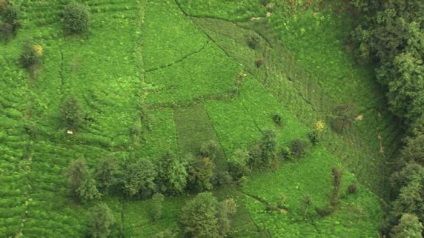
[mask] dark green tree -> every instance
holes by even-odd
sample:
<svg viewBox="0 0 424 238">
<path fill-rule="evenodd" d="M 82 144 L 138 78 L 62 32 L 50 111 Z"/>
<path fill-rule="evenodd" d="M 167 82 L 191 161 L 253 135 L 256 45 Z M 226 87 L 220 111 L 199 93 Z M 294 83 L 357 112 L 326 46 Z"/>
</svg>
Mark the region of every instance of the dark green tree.
<svg viewBox="0 0 424 238">
<path fill-rule="evenodd" d="M 402 187 L 400 190 L 398 198 L 393 202 L 393 213 L 396 215 L 400 215 L 404 213 L 416 214 L 422 222 L 424 219 L 424 179 L 415 179 L 417 180 L 410 181 L 407 185 Z"/>
<path fill-rule="evenodd" d="M 194 191 L 201 191 L 208 190 L 212 189 L 213 185 L 212 183 L 212 179 L 214 175 L 215 165 L 213 161 L 209 158 L 205 157 L 199 157 L 201 158 L 196 158 L 189 161 L 188 170 L 188 180 L 187 182 L 188 188 Z"/>
<path fill-rule="evenodd" d="M 75 96 L 72 95 L 67 97 L 62 101 L 60 108 L 61 117 L 63 122 L 68 129 L 73 130 L 77 129 L 81 126 L 84 119 L 84 114 L 80 105 L 79 102 Z"/>
<path fill-rule="evenodd" d="M 88 225 L 89 223 L 89 229 L 91 237 L 96 238 L 105 238 L 109 236 L 111 232 L 112 228 L 116 221 L 116 220 L 110 208 L 104 203 L 100 203 L 93 208 L 90 213 L 89 218 Z"/>
<path fill-rule="evenodd" d="M 220 148 L 219 144 L 215 141 L 213 140 L 211 140 L 207 142 L 202 144 L 200 150 L 200 156 L 203 157 L 207 157 L 213 160 L 216 160 L 220 155 Z"/>
<path fill-rule="evenodd" d="M 250 172 L 250 168 L 248 166 L 249 157 L 249 153 L 245 150 L 239 149 L 238 148 L 230 158 L 229 157 L 228 163 L 228 167 L 230 175 L 236 180 L 240 179 L 243 176 Z"/>
<path fill-rule="evenodd" d="M 396 238 L 420 238 L 422 237 L 422 233 L 424 230 L 422 223 L 421 223 L 416 215 L 406 213 L 404 214 L 403 214 L 399 221 L 398 225 L 394 226 L 391 232 L 391 237 Z"/>
<path fill-rule="evenodd" d="M 70 34 L 78 34 L 87 32 L 89 28 L 90 18 L 90 14 L 88 9 L 86 5 L 81 4 L 73 2 L 68 4 L 64 7 L 63 16 L 63 26 L 65 33 Z"/>
<path fill-rule="evenodd" d="M 209 192 L 205 192 L 203 193 L 199 193 L 194 199 L 190 201 L 183 207 L 182 212 L 180 219 L 180 224 L 181 230 L 183 237 L 192 238 L 208 238 L 223 237 L 220 235 L 217 214 L 218 200 Z"/>
<path fill-rule="evenodd" d="M 142 197 L 148 197 L 152 195 L 155 188 L 155 184 L 154 181 L 157 175 L 157 172 L 155 167 L 150 160 L 146 159 L 137 159 L 139 160 L 127 161 L 124 165 L 124 169 L 125 173 L 123 175 L 123 189 L 128 195 L 132 196 L 139 195 Z"/>
<path fill-rule="evenodd" d="M 96 186 L 96 181 L 92 178 L 88 177 L 90 178 L 85 179 L 78 189 L 76 191 L 78 195 L 80 200 L 84 202 L 91 201 L 89 200 L 97 199 L 101 198 L 102 195 L 98 190 Z"/>
<path fill-rule="evenodd" d="M 68 184 L 71 195 L 75 198 L 79 198 L 79 194 L 78 190 L 82 185 L 89 177 L 89 172 L 88 167 L 84 159 L 78 159 L 73 161 L 69 164 L 65 174 L 68 180 Z"/>
<path fill-rule="evenodd" d="M 262 132 L 262 137 L 260 141 L 259 146 L 261 150 L 261 160 L 262 158 L 261 165 L 264 166 L 269 166 L 274 159 L 275 161 L 276 155 L 276 143 L 277 145 L 276 138 L 276 133 L 272 130 L 266 130 Z"/>
<path fill-rule="evenodd" d="M 102 192 L 106 193 L 111 186 L 115 185 L 118 181 L 119 169 L 120 169 L 119 165 L 117 161 L 114 157 L 107 157 L 100 159 L 97 165 L 95 173 L 95 178 L 97 182 L 97 184 L 99 188 Z"/>
<path fill-rule="evenodd" d="M 157 171 L 158 169 L 157 183 L 160 188 L 161 192 L 164 192 L 170 194 L 177 194 L 183 192 L 186 186 L 187 182 L 187 177 L 188 175 L 186 169 L 187 166 L 186 163 L 177 158 L 169 152 L 167 152 L 157 160 Z"/>
</svg>

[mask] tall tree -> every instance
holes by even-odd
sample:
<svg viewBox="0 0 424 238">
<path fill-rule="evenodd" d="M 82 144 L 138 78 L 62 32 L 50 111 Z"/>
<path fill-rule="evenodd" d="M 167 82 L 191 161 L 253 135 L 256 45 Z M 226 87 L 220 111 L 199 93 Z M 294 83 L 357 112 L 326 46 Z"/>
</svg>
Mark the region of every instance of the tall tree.
<svg viewBox="0 0 424 238">
<path fill-rule="evenodd" d="M 95 173 L 95 178 L 97 182 L 98 186 L 102 192 L 107 192 L 109 188 L 113 185 L 117 183 L 118 178 L 117 177 L 119 173 L 119 165 L 115 158 L 113 157 L 108 157 L 100 159 L 97 165 Z"/>
<path fill-rule="evenodd" d="M 190 201 L 183 207 L 182 212 L 180 219 L 181 230 L 184 237 L 193 238 L 212 238 L 221 237 L 219 233 L 219 228 L 218 224 L 217 211 L 218 202 L 216 198 L 209 192 L 205 192 L 203 193 L 199 193 L 194 199 Z"/>
<path fill-rule="evenodd" d="M 76 159 L 78 160 L 71 161 L 66 171 L 65 176 L 66 176 L 68 180 L 68 184 L 71 195 L 75 198 L 78 198 L 79 196 L 78 190 L 81 186 L 89 177 L 89 172 L 88 167 L 84 159 Z"/>
<path fill-rule="evenodd" d="M 399 221 L 399 224 L 392 228 L 391 237 L 396 238 L 421 238 L 422 236 L 422 232 L 424 228 L 422 224 L 419 220 L 418 217 L 412 214 L 404 213 Z"/>
<path fill-rule="evenodd" d="M 185 163 L 179 159 L 174 157 L 174 155 L 169 152 L 167 152 L 157 160 L 157 169 L 158 171 L 157 182 L 160 187 L 161 192 L 165 192 L 169 194 L 177 194 L 183 192 L 186 186 L 187 182 L 187 178 L 186 163 Z"/>
<path fill-rule="evenodd" d="M 100 203 L 93 208 L 90 213 L 89 220 L 88 222 L 89 226 L 90 235 L 95 238 L 105 238 L 109 236 L 111 232 L 111 230 L 116 221 L 116 220 L 110 208 L 104 203 Z"/>
<path fill-rule="evenodd" d="M 157 172 L 155 167 L 150 160 L 146 159 L 137 159 L 139 160 L 125 162 L 124 169 L 125 172 L 123 176 L 123 188 L 125 192 L 131 196 L 139 195 L 142 197 L 148 197 L 152 194 L 155 187 L 154 181 L 157 175 Z"/>
</svg>

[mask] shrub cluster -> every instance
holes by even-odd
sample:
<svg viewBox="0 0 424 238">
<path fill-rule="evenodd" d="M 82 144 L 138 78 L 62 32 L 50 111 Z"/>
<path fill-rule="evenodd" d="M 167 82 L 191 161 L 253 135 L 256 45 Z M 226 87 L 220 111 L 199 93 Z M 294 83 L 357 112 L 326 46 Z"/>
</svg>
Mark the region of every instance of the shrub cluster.
<svg viewBox="0 0 424 238">
<path fill-rule="evenodd" d="M 88 9 L 86 5 L 81 4 L 73 2 L 68 4 L 64 7 L 63 16 L 63 24 L 64 32 L 67 34 L 78 34 L 85 33 L 87 32 L 89 28 L 90 18 L 90 14 Z"/>
<path fill-rule="evenodd" d="M 1 20 L 0 25 L 0 39 L 7 42 L 8 41 L 14 36 L 15 36 L 20 26 L 18 19 L 19 19 L 19 13 L 18 9 L 14 6 L 9 4 L 8 1 L 2 0 L 0 0 L 0 16 Z"/>
</svg>

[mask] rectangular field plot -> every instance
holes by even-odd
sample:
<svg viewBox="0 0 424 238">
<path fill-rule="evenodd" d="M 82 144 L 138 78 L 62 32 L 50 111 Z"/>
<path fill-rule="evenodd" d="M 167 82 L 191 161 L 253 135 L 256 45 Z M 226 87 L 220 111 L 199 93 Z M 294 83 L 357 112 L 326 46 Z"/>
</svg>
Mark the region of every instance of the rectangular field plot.
<svg viewBox="0 0 424 238">
<path fill-rule="evenodd" d="M 171 66 L 146 73 L 146 82 L 152 86 L 147 99 L 148 104 L 177 104 L 190 102 L 191 100 L 226 93 L 230 90 L 234 82 L 235 77 L 241 70 L 241 66 L 230 59 L 215 45 L 208 43 L 203 50 Z"/>
<path fill-rule="evenodd" d="M 172 64 L 189 55 L 201 49 L 208 40 L 196 27 L 191 21 L 178 7 L 174 0 L 163 0 L 159 1 L 153 0 L 146 0 L 145 15 L 143 27 L 141 30 L 143 47 L 143 54 L 144 64 L 147 71 Z"/>
<path fill-rule="evenodd" d="M 202 104 L 198 104 L 185 108 L 179 108 L 174 110 L 174 114 L 175 120 L 178 136 L 178 143 L 180 150 L 180 155 L 184 156 L 189 153 L 195 155 L 199 152 L 201 147 L 203 143 L 206 143 L 212 140 L 218 143 L 219 141 L 217 137 L 214 129 L 209 119 L 207 112 Z"/>
</svg>

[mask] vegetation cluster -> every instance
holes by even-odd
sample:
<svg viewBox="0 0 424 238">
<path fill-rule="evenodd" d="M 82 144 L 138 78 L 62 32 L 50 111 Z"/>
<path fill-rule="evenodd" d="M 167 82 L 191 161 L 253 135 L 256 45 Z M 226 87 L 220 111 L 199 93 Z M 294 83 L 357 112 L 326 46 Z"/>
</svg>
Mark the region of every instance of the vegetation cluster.
<svg viewBox="0 0 424 238">
<path fill-rule="evenodd" d="M 355 6 L 360 17 L 352 34 L 357 46 L 357 54 L 360 59 L 375 65 L 375 70 L 378 80 L 387 92 L 387 96 L 391 111 L 402 120 L 405 133 L 402 149 L 397 160 L 393 162 L 393 174 L 391 178 L 393 195 L 389 214 L 383 228 L 384 234 L 390 234 L 394 237 L 420 237 L 424 232 L 422 225 L 424 221 L 424 208 L 423 204 L 424 196 L 424 163 L 423 159 L 424 107 L 423 103 L 424 93 L 424 17 L 424 5 L 422 1 L 351 1 Z"/>
</svg>

